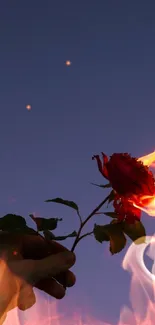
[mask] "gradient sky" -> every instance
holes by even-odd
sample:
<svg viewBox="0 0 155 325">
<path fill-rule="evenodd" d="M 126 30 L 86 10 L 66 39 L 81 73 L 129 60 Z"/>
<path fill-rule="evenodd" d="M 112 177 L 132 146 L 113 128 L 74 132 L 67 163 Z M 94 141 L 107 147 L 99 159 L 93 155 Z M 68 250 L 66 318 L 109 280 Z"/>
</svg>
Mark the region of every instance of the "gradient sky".
<svg viewBox="0 0 155 325">
<path fill-rule="evenodd" d="M 0 127 L 0 148 L 1 152 L 0 167 L 0 176 L 1 194 L 0 198 L 1 216 L 7 213 L 17 213 L 27 218 L 29 225 L 34 226 L 27 215 L 34 212 L 43 217 L 61 216 L 63 220 L 56 233 L 60 235 L 77 229 L 79 222 L 75 213 L 70 208 L 43 202 L 49 198 L 60 197 L 78 202 L 82 215 L 86 216 L 102 199 L 107 192 L 92 186 L 90 182 L 103 183 L 104 181 L 99 173 L 95 162 L 91 160 L 92 155 L 103 151 L 109 155 L 115 152 L 128 152 L 137 157 L 145 155 L 155 150 L 155 41 L 155 4 L 154 0 L 148 2 L 143 0 L 117 1 L 100 0 L 92 1 L 35 0 L 19 1 L 1 1 L 0 8 L 0 107 L 1 114 Z M 128 303 L 130 279 L 130 275 L 121 268 L 121 263 L 126 251 L 114 256 L 108 255 L 107 244 L 98 244 L 93 237 L 83 240 L 76 249 L 77 261 L 74 269 L 78 280 L 74 288 L 68 290 L 66 298 L 58 303 L 60 310 L 69 302 L 80 307 L 88 306 L 95 318 L 105 321 L 117 323 L 122 304 Z M 154 234 L 155 224 L 153 218 L 143 215 L 142 219 L 149 234 Z M 86 230 L 91 230 L 94 222 L 102 224 L 110 221 L 106 216 L 93 218 Z M 71 60 L 72 65 L 67 68 L 65 64 L 65 60 Z M 29 113 L 25 107 L 28 103 L 32 105 L 32 109 Z M 63 243 L 70 248 L 72 244 L 71 239 Z"/>
</svg>

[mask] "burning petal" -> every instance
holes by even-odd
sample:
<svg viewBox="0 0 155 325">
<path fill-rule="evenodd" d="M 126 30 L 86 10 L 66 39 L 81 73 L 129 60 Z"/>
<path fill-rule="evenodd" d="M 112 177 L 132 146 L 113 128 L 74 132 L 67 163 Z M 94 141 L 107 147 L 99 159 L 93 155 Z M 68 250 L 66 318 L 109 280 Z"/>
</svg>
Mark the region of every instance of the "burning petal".
<svg viewBox="0 0 155 325">
<path fill-rule="evenodd" d="M 130 202 L 127 200 L 129 199 L 119 198 L 116 196 L 116 198 L 114 200 L 113 205 L 115 209 L 115 213 L 118 214 L 118 220 L 121 221 L 125 221 L 132 224 L 137 220 L 139 221 L 141 216 L 141 210 L 136 207 Z"/>
</svg>

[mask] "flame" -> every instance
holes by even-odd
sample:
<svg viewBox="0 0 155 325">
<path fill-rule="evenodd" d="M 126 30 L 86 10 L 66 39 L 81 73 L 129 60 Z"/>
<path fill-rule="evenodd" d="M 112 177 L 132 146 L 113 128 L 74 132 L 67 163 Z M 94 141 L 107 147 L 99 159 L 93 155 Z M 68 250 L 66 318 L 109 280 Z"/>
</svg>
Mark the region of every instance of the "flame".
<svg viewBox="0 0 155 325">
<path fill-rule="evenodd" d="M 155 151 L 153 151 L 153 152 L 145 156 L 138 158 L 138 161 L 142 161 L 144 165 L 149 167 L 150 166 L 154 167 L 155 165 Z"/>
<path fill-rule="evenodd" d="M 122 264 L 122 267 L 126 270 L 132 272 L 132 278 L 130 292 L 130 299 L 133 311 L 124 305 L 121 311 L 120 320 L 118 325 L 153 325 L 155 317 L 155 268 L 155 236 L 150 237 L 146 237 L 144 243 L 139 239 L 129 247 Z M 147 255 L 154 261 L 152 269 L 152 273 L 147 269 L 144 262 L 144 255 L 146 248 L 150 245 Z"/>
<path fill-rule="evenodd" d="M 143 238 L 139 239 L 130 246 L 123 260 L 122 265 L 123 269 L 130 272 L 132 274 L 131 281 L 130 296 L 131 308 L 123 306 L 120 313 L 120 317 L 117 325 L 154 325 L 155 313 L 155 241 L 155 236 L 149 237 L 148 235 L 143 242 Z M 3 325 L 17 324 L 15 325 L 36 325 L 40 324 L 45 325 L 109 325 L 111 324 L 95 319 L 88 315 L 82 317 L 80 313 L 75 313 L 70 317 L 64 315 L 58 312 L 57 303 L 50 300 L 48 295 L 43 297 L 38 289 L 34 289 L 37 296 L 37 302 L 30 308 L 25 311 L 20 312 L 17 308 L 9 312 Z M 149 247 L 147 254 L 153 261 L 153 266 L 151 272 L 146 268 L 144 261 L 145 250 Z M 6 312 L 13 307 L 17 299 L 17 295 L 11 305 L 4 311 Z M 4 262 L 0 269 L 2 271 L 6 271 L 6 266 Z M 0 324 L 3 324 L 1 317 Z"/>
<path fill-rule="evenodd" d="M 155 195 L 153 196 L 144 196 L 140 198 L 138 198 L 138 205 L 136 201 L 132 200 L 131 201 L 134 206 L 138 208 L 147 214 L 153 217 L 155 217 Z M 153 152 L 145 156 L 138 158 L 137 160 L 142 162 L 143 164 L 144 165 L 153 168 L 155 167 L 155 151 L 153 151 Z"/>
<path fill-rule="evenodd" d="M 40 295 L 39 291 L 37 294 L 38 301 L 32 308 L 25 311 L 20 314 L 20 312 L 16 307 L 16 314 L 15 312 L 15 308 L 14 310 L 9 312 L 7 316 L 6 323 L 5 321 L 4 325 L 9 325 L 13 324 L 18 325 L 36 325 L 40 324 L 45 325 L 100 325 L 112 325 L 99 320 L 98 320 L 88 315 L 82 316 L 80 313 L 76 312 L 73 313 L 72 316 L 67 316 L 64 314 L 59 313 L 58 310 L 57 303 L 49 300 L 46 298 Z M 37 291 L 37 289 L 34 290 Z M 19 321 L 22 320 L 22 322 Z"/>
<path fill-rule="evenodd" d="M 140 206 L 133 202 L 133 205 L 138 208 L 140 209 L 147 214 L 153 217 L 155 217 L 155 197 L 150 198 L 149 196 L 150 202 L 146 207 L 144 207 Z"/>
<path fill-rule="evenodd" d="M 130 292 L 130 297 L 131 307 L 123 306 L 120 313 L 120 317 L 117 325 L 154 325 L 155 321 L 155 236 L 148 236 L 138 240 L 130 246 L 123 260 L 122 266 L 124 270 L 128 271 L 132 274 Z M 95 319 L 89 315 L 82 317 L 80 313 L 76 313 L 71 317 L 59 313 L 57 309 L 57 303 L 50 300 L 48 300 L 48 295 L 44 296 L 41 295 L 39 289 L 34 289 L 37 299 L 30 308 L 25 311 L 19 311 L 17 306 L 21 290 L 21 279 L 15 281 L 16 293 L 10 300 L 8 304 L 3 305 L 5 294 L 8 294 L 9 290 L 14 286 L 14 282 L 10 276 L 11 274 L 4 259 L 0 262 L 0 324 L 8 325 L 12 324 L 19 325 L 37 325 L 39 324 L 46 325 L 110 325 L 111 324 Z M 141 206 L 144 201 L 150 199 L 149 204 L 144 208 L 140 206 L 139 208 L 150 215 L 155 216 L 155 197 L 147 197 L 143 198 L 142 197 Z M 153 166 L 155 159 L 155 151 L 152 154 L 139 158 L 146 166 Z M 144 255 L 149 245 L 149 249 L 146 254 L 153 260 L 153 264 L 151 273 L 147 268 L 144 262 Z M 33 290 L 29 285 L 28 290 Z M 3 281 L 3 275 L 7 282 Z M 1 293 L 4 292 L 4 297 Z"/>
<path fill-rule="evenodd" d="M 130 246 L 123 260 L 122 265 L 123 269 L 131 273 L 132 275 L 131 279 L 130 296 L 131 308 L 123 306 L 120 313 L 120 317 L 117 325 L 154 325 L 155 313 L 155 240 L 155 236 L 149 237 L 139 239 Z M 11 299 L 9 305 L 4 310 L 4 314 L 1 313 L 0 324 L 8 325 L 12 324 L 19 325 L 37 325 L 39 324 L 46 325 L 110 325 L 111 324 L 95 319 L 88 314 L 83 318 L 80 313 L 74 313 L 73 316 L 69 317 L 64 314 L 59 313 L 57 307 L 57 302 L 50 299 L 48 295 L 42 295 L 40 290 L 34 289 L 37 299 L 33 306 L 25 311 L 20 311 L 16 306 L 19 296 L 20 288 L 20 283 L 16 281 L 17 289 L 17 293 L 14 298 Z M 5 261 L 3 261 L 0 266 L 1 278 L 5 272 L 7 272 L 8 278 L 6 283 L 8 285 L 7 294 L 10 289 L 9 283 L 11 278 L 9 278 L 10 274 L 6 266 Z M 147 268 L 144 262 L 144 255 L 147 248 L 149 248 L 147 254 L 153 261 L 153 265 L 151 273 Z M 1 293 L 3 287 L 4 281 L 0 281 Z M 1 308 L 3 301 L 0 295 L 1 302 L 0 307 Z M 8 313 L 6 319 L 6 313 Z M 13 285 L 13 280 L 11 285 Z"/>
</svg>

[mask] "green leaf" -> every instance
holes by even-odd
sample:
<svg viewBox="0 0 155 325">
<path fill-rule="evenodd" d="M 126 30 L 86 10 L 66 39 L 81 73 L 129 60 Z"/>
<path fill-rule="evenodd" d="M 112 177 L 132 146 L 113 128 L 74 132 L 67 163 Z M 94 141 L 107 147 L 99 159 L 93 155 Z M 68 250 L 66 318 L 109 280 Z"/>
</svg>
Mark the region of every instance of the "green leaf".
<svg viewBox="0 0 155 325">
<path fill-rule="evenodd" d="M 125 247 L 126 243 L 126 238 L 120 226 L 120 224 L 116 224 L 100 225 L 96 225 L 95 223 L 94 228 L 94 235 L 97 241 L 98 241 L 101 243 L 104 241 L 110 241 L 110 251 L 112 255 L 117 253 L 121 251 Z"/>
<path fill-rule="evenodd" d="M 60 218 L 48 218 L 50 219 L 36 217 L 35 218 L 33 214 L 28 215 L 30 216 L 32 220 L 36 223 L 37 229 L 39 231 L 49 230 L 53 230 L 57 228 L 57 225 L 58 221 L 62 221 L 62 218 L 58 219 Z"/>
<path fill-rule="evenodd" d="M 136 220 L 134 224 L 129 224 L 125 222 L 122 223 L 122 229 L 127 236 L 133 241 L 135 241 L 140 238 L 143 240 L 136 242 L 135 243 L 139 244 L 143 242 L 144 243 L 145 243 L 145 239 L 146 233 L 145 229 L 142 223 L 141 222 Z"/>
<path fill-rule="evenodd" d="M 101 225 L 94 224 L 94 228 L 93 230 L 95 238 L 98 242 L 102 243 L 104 241 L 109 241 L 109 237 L 106 232 L 105 230 L 105 226 L 101 226 Z"/>
<path fill-rule="evenodd" d="M 92 185 L 102 188 L 111 188 L 111 184 L 109 183 L 104 185 L 100 184 L 91 183 Z"/>
<path fill-rule="evenodd" d="M 114 212 L 103 212 L 105 215 L 110 217 L 113 218 L 117 219 L 118 218 L 118 214 L 117 214 Z"/>
<path fill-rule="evenodd" d="M 47 230 L 45 230 L 44 232 L 43 230 L 44 237 L 48 240 L 52 240 L 61 241 L 71 237 L 75 237 L 77 236 L 77 232 L 75 231 L 70 234 L 63 236 L 56 236 L 51 232 Z"/>
<path fill-rule="evenodd" d="M 53 199 L 49 199 L 44 202 L 53 202 L 62 204 L 72 208 L 76 210 L 78 213 L 79 215 L 79 209 L 76 203 L 72 201 L 65 200 L 61 198 L 57 198 Z"/>
<path fill-rule="evenodd" d="M 21 216 L 13 214 L 8 214 L 4 216 L 5 217 L 0 218 L 0 230 L 6 231 L 11 230 L 19 229 L 19 230 L 27 228 L 25 219 Z"/>
</svg>

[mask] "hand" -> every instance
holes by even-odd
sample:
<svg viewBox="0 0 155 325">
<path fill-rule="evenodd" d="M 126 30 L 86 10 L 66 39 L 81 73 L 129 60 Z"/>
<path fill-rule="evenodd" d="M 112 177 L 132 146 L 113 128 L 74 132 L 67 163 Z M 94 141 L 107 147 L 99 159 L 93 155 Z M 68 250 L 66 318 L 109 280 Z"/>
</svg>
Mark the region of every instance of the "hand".
<svg viewBox="0 0 155 325">
<path fill-rule="evenodd" d="M 46 242 L 40 235 L 28 235 L 12 234 L 2 231 L 4 232 L 0 232 L 0 315 L 1 325 L 6 317 L 8 311 L 18 306 L 19 309 L 24 310 L 33 306 L 36 300 L 33 290 L 33 286 L 58 299 L 64 298 L 65 293 L 65 287 L 72 287 L 75 283 L 75 275 L 68 269 L 73 266 L 75 262 L 75 255 L 67 250 L 66 248 L 56 242 L 52 241 Z"/>
</svg>

